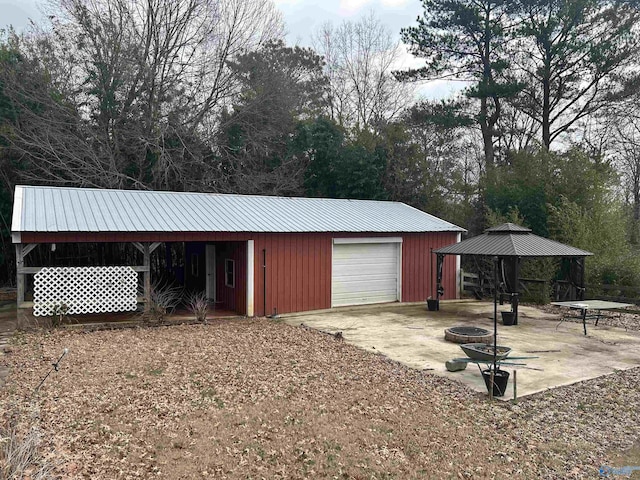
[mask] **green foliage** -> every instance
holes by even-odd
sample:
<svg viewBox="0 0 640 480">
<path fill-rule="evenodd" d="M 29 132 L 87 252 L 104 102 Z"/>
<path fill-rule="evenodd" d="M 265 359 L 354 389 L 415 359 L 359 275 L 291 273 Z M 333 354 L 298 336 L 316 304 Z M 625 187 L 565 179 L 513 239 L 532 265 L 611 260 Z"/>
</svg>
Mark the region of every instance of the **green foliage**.
<svg viewBox="0 0 640 480">
<path fill-rule="evenodd" d="M 509 33 L 508 2 L 503 0 L 423 0 L 423 15 L 417 19 L 418 25 L 401 29 L 402 40 L 408 45 L 412 54 L 425 59 L 426 63 L 424 67 L 396 73 L 399 80 L 440 79 L 452 79 L 468 82 L 467 97 L 480 100 L 474 119 L 481 129 L 486 164 L 488 168 L 493 167 L 495 159 L 494 140 L 498 133 L 496 127 L 501 117 L 502 101 L 517 94 L 521 88 L 520 83 L 514 80 L 510 72 L 512 56 L 509 50 Z"/>
<path fill-rule="evenodd" d="M 5 91 L 6 81 L 3 75 L 0 75 L 0 169 L 2 173 L 0 180 L 0 285 L 14 282 L 15 275 L 14 258 L 15 254 L 11 240 L 11 224 L 13 187 L 14 181 L 13 168 L 17 162 L 10 145 L 10 138 L 13 126 L 18 118 L 18 113 L 12 101 Z M 21 55 L 18 48 L 18 40 L 13 31 L 0 32 L 0 71 L 6 72 L 15 70 L 21 62 Z"/>
<path fill-rule="evenodd" d="M 515 104 L 518 109 L 533 119 L 540 126 L 542 143 L 548 150 L 553 142 L 569 131 L 585 117 L 606 108 L 638 91 L 638 71 L 633 65 L 636 61 L 640 38 L 636 27 L 640 17 L 640 10 L 635 2 L 610 2 L 598 0 L 518 0 L 511 2 L 510 13 L 514 20 L 512 57 L 518 68 L 516 74 L 524 87 Z"/>
<path fill-rule="evenodd" d="M 287 195 L 298 195 L 302 193 L 303 176 L 307 161 L 304 140 L 300 138 L 299 123 L 318 114 L 323 103 L 327 82 L 322 71 L 323 60 L 310 49 L 296 47 L 292 48 L 279 41 L 268 43 L 259 50 L 239 56 L 230 66 L 241 83 L 242 90 L 232 110 L 221 115 L 222 128 L 218 135 L 218 145 L 221 166 L 217 171 L 220 190 L 256 194 L 264 193 Z"/>
<path fill-rule="evenodd" d="M 485 194 L 489 212 L 486 219 L 490 226 L 508 221 L 531 228 L 534 233 L 592 252 L 593 256 L 587 258 L 586 278 L 589 283 L 607 283 L 623 285 L 640 285 L 640 261 L 633 255 L 627 240 L 628 216 L 621 204 L 612 195 L 616 175 L 610 165 L 579 150 L 572 150 L 562 154 L 555 154 L 542 150 L 535 153 L 520 152 L 512 155 L 504 167 L 493 172 L 493 176 L 487 179 Z M 558 265 L 551 261 L 529 260 L 523 263 L 522 277 L 552 280 L 558 275 Z M 548 292 L 539 293 L 543 298 Z"/>
<path fill-rule="evenodd" d="M 386 158 L 383 151 L 376 147 L 376 140 L 367 132 L 361 132 L 358 138 L 352 141 L 347 141 L 341 128 L 329 119 L 320 118 L 315 121 L 306 123 L 299 128 L 296 140 L 299 148 L 305 148 L 309 156 L 309 162 L 305 175 L 306 195 L 335 198 L 386 199 L 386 194 L 383 185 L 383 179 Z"/>
<path fill-rule="evenodd" d="M 473 171 L 475 163 L 475 151 L 470 153 L 465 142 L 465 130 L 472 122 L 458 102 L 421 102 L 409 109 L 399 121 L 379 127 L 378 149 L 383 149 L 386 159 L 385 187 L 390 199 L 401 201 L 457 224 L 466 225 L 473 213 L 472 203 L 476 193 L 475 177 Z"/>
<path fill-rule="evenodd" d="M 493 171 L 485 180 L 485 198 L 488 209 L 505 216 L 511 211 L 516 209 L 523 222 L 529 226 L 536 235 L 549 236 L 549 209 L 552 205 L 557 207 L 561 197 L 567 197 L 582 208 L 590 209 L 599 204 L 607 201 L 615 176 L 611 166 L 576 149 L 561 154 L 557 154 L 543 150 L 533 153 L 523 151 L 512 154 L 505 165 Z"/>
<path fill-rule="evenodd" d="M 418 25 L 401 29 L 402 40 L 409 45 L 412 54 L 425 59 L 426 67 L 396 74 L 401 79 L 429 79 L 451 77 L 461 80 L 476 81 L 475 88 L 478 94 L 483 90 L 482 96 L 492 96 L 495 92 L 489 89 L 500 85 L 496 78 L 508 68 L 507 58 L 500 57 L 499 45 L 505 40 L 505 8 L 508 2 L 491 0 L 477 2 L 466 0 L 422 0 L 423 15 L 417 19 Z"/>
<path fill-rule="evenodd" d="M 334 122 L 327 118 L 321 117 L 311 121 L 302 123 L 298 126 L 294 144 L 299 151 L 306 151 L 309 158 L 309 162 L 305 174 L 304 182 L 306 195 L 317 197 L 326 196 L 335 196 L 335 181 L 338 174 L 336 170 L 342 151 L 345 140 L 344 131 Z"/>
<path fill-rule="evenodd" d="M 517 207 L 510 207 L 504 214 L 499 211 L 493 210 L 488 210 L 486 214 L 486 221 L 487 227 L 492 227 L 500 225 L 506 223 L 511 223 L 525 227 L 529 227 L 524 217 L 520 213 Z"/>
<path fill-rule="evenodd" d="M 593 256 L 587 258 L 586 278 L 588 283 L 600 283 L 634 286 L 640 285 L 640 259 L 630 247 L 626 239 L 627 222 L 621 205 L 617 202 L 598 202 L 587 208 L 579 205 L 566 197 L 561 197 L 559 205 L 550 207 L 550 224 L 555 238 L 561 241 L 583 249 L 592 252 Z"/>
</svg>

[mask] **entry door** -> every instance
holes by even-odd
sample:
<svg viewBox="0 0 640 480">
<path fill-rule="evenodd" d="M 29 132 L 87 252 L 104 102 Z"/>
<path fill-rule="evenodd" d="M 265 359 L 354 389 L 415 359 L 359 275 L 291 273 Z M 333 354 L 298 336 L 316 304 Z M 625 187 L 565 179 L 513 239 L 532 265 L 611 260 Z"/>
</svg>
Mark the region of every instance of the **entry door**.
<svg viewBox="0 0 640 480">
<path fill-rule="evenodd" d="M 390 302 L 400 300 L 400 270 L 401 242 L 382 242 L 375 238 L 364 244 L 368 239 L 363 239 L 363 243 L 338 243 L 340 239 L 335 239 L 333 248 L 332 271 L 332 307 Z"/>
<path fill-rule="evenodd" d="M 206 244 L 206 295 L 209 300 L 216 301 L 216 262 L 215 245 L 211 244 Z"/>
</svg>

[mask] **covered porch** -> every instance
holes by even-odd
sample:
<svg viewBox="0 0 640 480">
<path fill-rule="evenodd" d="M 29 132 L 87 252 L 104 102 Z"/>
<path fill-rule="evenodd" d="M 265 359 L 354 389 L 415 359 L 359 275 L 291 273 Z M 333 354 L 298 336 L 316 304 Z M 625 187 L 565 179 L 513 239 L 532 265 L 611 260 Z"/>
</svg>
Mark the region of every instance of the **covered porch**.
<svg viewBox="0 0 640 480">
<path fill-rule="evenodd" d="M 184 301 L 192 294 L 203 293 L 208 301 L 210 316 L 253 315 L 253 294 L 247 285 L 253 284 L 253 240 L 233 238 L 227 239 L 218 234 L 215 238 L 190 238 L 186 233 L 182 237 L 144 234 L 108 235 L 93 234 L 88 238 L 73 238 L 69 234 L 21 235 L 16 244 L 17 274 L 17 304 L 19 316 L 52 316 L 63 303 L 70 316 L 83 322 L 100 322 L 106 314 L 114 320 L 126 320 L 135 312 L 145 311 L 148 307 L 154 290 L 172 288 L 180 297 L 170 312 L 183 317 L 189 314 Z"/>
</svg>

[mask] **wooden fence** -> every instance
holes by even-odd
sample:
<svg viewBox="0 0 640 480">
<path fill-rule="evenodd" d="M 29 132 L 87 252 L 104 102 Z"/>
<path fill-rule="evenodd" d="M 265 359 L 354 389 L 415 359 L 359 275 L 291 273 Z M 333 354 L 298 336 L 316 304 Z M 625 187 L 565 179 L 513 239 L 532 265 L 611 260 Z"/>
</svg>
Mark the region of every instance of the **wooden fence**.
<svg viewBox="0 0 640 480">
<path fill-rule="evenodd" d="M 553 301 L 566 301 L 571 300 L 570 295 L 572 288 L 570 282 L 560 280 L 552 282 L 540 279 L 533 279 L 521 278 L 519 290 L 523 299 L 534 299 L 538 301 L 548 300 Z M 599 284 L 586 284 L 585 289 L 585 298 L 615 301 L 640 305 L 640 287 L 633 287 Z M 493 279 L 479 276 L 478 274 L 461 270 L 461 281 L 462 295 L 481 297 L 487 298 L 493 296 Z"/>
</svg>

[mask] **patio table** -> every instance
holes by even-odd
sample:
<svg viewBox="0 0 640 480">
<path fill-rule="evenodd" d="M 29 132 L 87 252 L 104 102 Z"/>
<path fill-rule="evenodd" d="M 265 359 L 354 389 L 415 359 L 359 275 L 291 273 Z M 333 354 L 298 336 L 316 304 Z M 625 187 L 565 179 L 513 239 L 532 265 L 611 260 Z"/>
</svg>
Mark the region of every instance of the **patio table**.
<svg viewBox="0 0 640 480">
<path fill-rule="evenodd" d="M 602 311 L 616 311 L 633 305 L 632 304 L 609 301 L 599 300 L 594 299 L 592 300 L 569 301 L 565 302 L 551 302 L 551 305 L 568 308 L 571 310 L 580 310 L 585 335 L 587 335 L 587 331 L 586 322 L 587 318 L 595 318 L 595 326 L 598 326 L 598 320 L 603 316 Z M 593 311 L 596 313 L 588 314 L 589 310 Z M 561 323 L 568 317 L 563 317 L 560 323 Z"/>
</svg>

